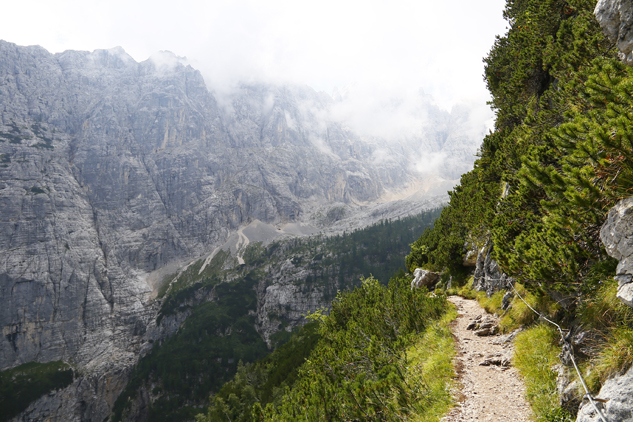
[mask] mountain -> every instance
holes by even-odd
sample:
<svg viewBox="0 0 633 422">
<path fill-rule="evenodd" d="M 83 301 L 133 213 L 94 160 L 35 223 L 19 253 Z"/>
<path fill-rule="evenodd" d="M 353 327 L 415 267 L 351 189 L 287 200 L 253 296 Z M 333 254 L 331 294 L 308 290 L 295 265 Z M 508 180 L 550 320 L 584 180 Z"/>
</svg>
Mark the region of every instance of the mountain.
<svg viewBox="0 0 633 422">
<path fill-rule="evenodd" d="M 0 315 L 0 368 L 9 369 L 28 362 L 71 362 L 76 377 L 66 398 L 47 402 L 50 414 L 65 420 L 101 420 L 108 415 L 140 354 L 150 348 L 148 329 L 153 329 L 161 303 L 156 298 L 164 276 L 201 257 L 207 257 L 240 229 L 257 221 L 288 236 L 322 231 L 331 233 L 361 227 L 382 219 L 409 215 L 439 205 L 459 172 L 472 165 L 474 150 L 470 141 L 462 148 L 464 110 L 454 115 L 433 108 L 438 126 L 400 143 L 358 134 L 328 113 L 335 100 L 306 86 L 242 85 L 229 96 L 217 97 L 207 87 L 201 73 L 166 51 L 138 64 L 120 48 L 90 52 L 74 51 L 52 54 L 39 47 L 22 47 L 0 40 Z M 424 153 L 453 157 L 430 173 L 416 173 Z"/>
</svg>

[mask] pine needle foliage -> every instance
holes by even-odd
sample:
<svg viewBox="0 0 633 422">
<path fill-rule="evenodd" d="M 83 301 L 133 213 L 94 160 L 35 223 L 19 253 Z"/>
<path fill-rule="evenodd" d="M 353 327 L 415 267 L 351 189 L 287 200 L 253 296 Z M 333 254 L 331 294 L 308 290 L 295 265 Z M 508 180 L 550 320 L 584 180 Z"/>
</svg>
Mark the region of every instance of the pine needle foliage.
<svg viewBox="0 0 633 422">
<path fill-rule="evenodd" d="M 481 245 L 490 240 L 494 244 L 493 257 L 505 272 L 531 289 L 555 290 L 565 294 L 575 294 L 584 289 L 592 266 L 606 258 L 599 237 L 599 230 L 609 208 L 620 198 L 630 195 L 633 188 L 633 120 L 633 80 L 630 69 L 618 62 L 613 46 L 603 35 L 593 15 L 594 0 L 508 0 L 504 14 L 509 24 L 508 33 L 497 39 L 485 62 L 485 79 L 492 96 L 491 106 L 496 112 L 495 131 L 484 138 L 474 170 L 462 177 L 461 184 L 451 193 L 451 201 L 432 229 L 427 230 L 413 246 L 406 265 L 459 272 L 468 245 Z"/>
<path fill-rule="evenodd" d="M 333 303 L 331 313 L 326 316 L 319 316 L 321 340 L 299 371 L 299 376 L 293 387 L 288 389 L 280 403 L 254 407 L 254 414 L 258 420 L 293 421 L 354 420 L 377 421 L 402 420 L 415 415 L 424 413 L 424 409 L 432 404 L 433 388 L 420 377 L 413 380 L 408 371 L 407 351 L 430 324 L 441 316 L 447 304 L 445 296 L 430 297 L 424 289 L 410 289 L 408 278 L 393 278 L 387 288 L 372 278 L 363 280 L 361 287 L 351 292 L 340 294 Z"/>
</svg>

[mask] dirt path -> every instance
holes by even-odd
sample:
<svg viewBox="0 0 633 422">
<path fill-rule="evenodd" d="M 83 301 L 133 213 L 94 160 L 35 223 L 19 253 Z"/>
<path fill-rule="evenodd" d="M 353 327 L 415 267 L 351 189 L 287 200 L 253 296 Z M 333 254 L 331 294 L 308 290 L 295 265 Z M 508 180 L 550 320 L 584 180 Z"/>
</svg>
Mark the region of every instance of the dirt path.
<svg viewBox="0 0 633 422">
<path fill-rule="evenodd" d="M 475 300 L 468 300 L 455 295 L 448 299 L 458 307 L 458 318 L 453 327 L 453 332 L 457 339 L 458 354 L 457 367 L 461 389 L 455 393 L 458 398 L 458 404 L 442 421 L 446 422 L 479 421 L 530 421 L 532 412 L 525 398 L 525 388 L 516 369 L 509 364 L 514 349 L 511 342 L 504 342 L 505 337 L 496 335 L 480 337 L 466 327 L 480 315 L 486 318 L 486 313 Z M 480 364 L 486 361 L 490 364 L 484 366 Z"/>
</svg>

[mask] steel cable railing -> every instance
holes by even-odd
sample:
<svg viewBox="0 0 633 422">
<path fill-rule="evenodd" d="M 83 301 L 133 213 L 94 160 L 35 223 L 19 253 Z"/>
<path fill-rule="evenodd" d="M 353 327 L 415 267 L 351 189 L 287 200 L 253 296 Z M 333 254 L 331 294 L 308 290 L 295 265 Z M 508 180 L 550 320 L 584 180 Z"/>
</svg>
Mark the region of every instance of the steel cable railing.
<svg viewBox="0 0 633 422">
<path fill-rule="evenodd" d="M 537 311 L 530 305 L 524 299 L 516 289 L 513 284 L 512 287 L 516 294 L 526 305 L 530 309 L 541 318 L 557 327 L 563 341 L 569 348 L 569 353 L 571 360 L 586 393 L 584 397 L 588 399 L 602 421 L 603 422 L 607 422 L 605 417 L 597 406 L 594 399 L 589 390 L 583 378 L 574 358 L 573 346 L 566 338 L 562 329 L 558 324 L 552 321 Z"/>
</svg>

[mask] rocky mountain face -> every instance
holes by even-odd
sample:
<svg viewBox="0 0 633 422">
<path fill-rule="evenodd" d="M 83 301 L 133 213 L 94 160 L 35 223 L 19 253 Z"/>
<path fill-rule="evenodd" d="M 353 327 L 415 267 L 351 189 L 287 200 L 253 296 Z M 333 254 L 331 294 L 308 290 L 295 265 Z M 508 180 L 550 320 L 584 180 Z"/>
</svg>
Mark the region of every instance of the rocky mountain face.
<svg viewBox="0 0 633 422">
<path fill-rule="evenodd" d="M 420 205 L 420 192 L 433 192 L 432 186 L 448 186 L 473 159 L 472 146 L 459 149 L 459 122 L 441 128 L 447 133 L 393 145 L 355 134 L 342 123 L 326 117 L 332 98 L 307 87 L 245 85 L 222 103 L 208 90 L 200 73 L 168 52 L 138 64 L 120 48 L 90 52 L 68 51 L 54 55 L 39 47 L 22 47 L 0 40 L 0 302 L 0 370 L 28 362 L 69 361 L 82 373 L 64 394 L 48 396 L 20 420 L 35 420 L 45 416 L 58 420 L 104 420 L 125 383 L 127 373 L 147 344 L 148 330 L 154 323 L 159 306 L 154 299 L 161 275 L 211 251 L 239 228 L 255 220 L 274 225 L 306 221 L 323 226 L 341 219 L 328 215 L 336 207 L 363 214 L 364 223 L 379 220 L 391 206 L 379 203 L 417 193 L 402 204 L 412 213 L 429 205 Z M 431 176 L 415 176 L 412 147 L 452 156 L 455 162 Z"/>
</svg>

